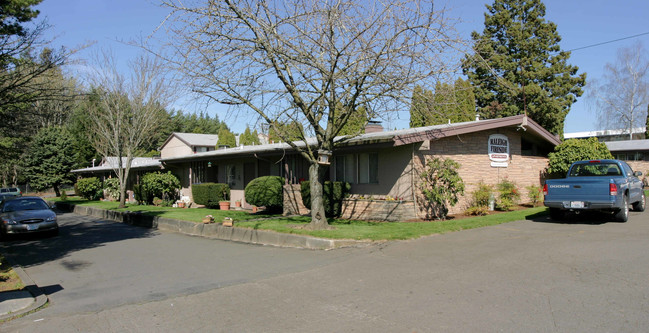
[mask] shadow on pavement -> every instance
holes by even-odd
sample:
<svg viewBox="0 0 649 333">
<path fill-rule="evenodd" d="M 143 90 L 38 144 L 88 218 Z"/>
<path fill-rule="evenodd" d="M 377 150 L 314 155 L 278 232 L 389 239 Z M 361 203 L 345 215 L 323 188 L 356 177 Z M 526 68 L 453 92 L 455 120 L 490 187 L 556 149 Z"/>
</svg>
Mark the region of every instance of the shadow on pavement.
<svg viewBox="0 0 649 333">
<path fill-rule="evenodd" d="M 549 214 L 544 213 L 540 215 L 534 214 L 538 216 L 531 216 L 526 219 L 528 220 L 540 223 L 563 224 L 578 224 L 599 225 L 612 222 L 617 223 L 615 220 L 613 215 L 602 212 L 595 212 L 585 211 L 578 213 L 570 212 L 565 214 L 563 218 L 559 220 L 555 220 L 550 217 Z"/>
<path fill-rule="evenodd" d="M 24 267 L 28 267 L 66 257 L 70 253 L 85 249 L 96 248 L 108 243 L 140 238 L 149 238 L 155 231 L 151 229 L 142 227 L 135 227 L 116 222 L 68 213 L 57 213 L 59 225 L 59 236 L 34 234 L 11 236 L 0 241 L 0 252 L 9 257 L 15 262 Z M 73 270 L 83 263 L 64 262 L 67 268 Z"/>
</svg>

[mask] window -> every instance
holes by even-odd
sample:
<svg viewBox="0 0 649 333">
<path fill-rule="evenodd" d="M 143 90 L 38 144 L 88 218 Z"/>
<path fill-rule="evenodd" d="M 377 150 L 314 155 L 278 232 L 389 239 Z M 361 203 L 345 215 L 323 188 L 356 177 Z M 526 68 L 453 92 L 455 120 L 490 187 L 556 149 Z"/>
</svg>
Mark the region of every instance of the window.
<svg viewBox="0 0 649 333">
<path fill-rule="evenodd" d="M 362 153 L 360 154 L 353 154 L 338 156 L 335 157 L 335 173 L 334 177 L 336 181 L 343 181 L 351 183 L 364 184 L 378 184 L 378 153 Z"/>
<path fill-rule="evenodd" d="M 352 183 L 356 182 L 354 178 L 355 170 L 354 166 L 355 162 L 354 155 L 345 155 L 341 156 L 335 156 L 335 181 L 342 181 Z"/>
<path fill-rule="evenodd" d="M 358 164 L 359 168 L 358 171 L 359 183 L 362 184 L 374 183 L 378 183 L 378 154 L 374 153 L 363 153 L 358 155 Z"/>
</svg>

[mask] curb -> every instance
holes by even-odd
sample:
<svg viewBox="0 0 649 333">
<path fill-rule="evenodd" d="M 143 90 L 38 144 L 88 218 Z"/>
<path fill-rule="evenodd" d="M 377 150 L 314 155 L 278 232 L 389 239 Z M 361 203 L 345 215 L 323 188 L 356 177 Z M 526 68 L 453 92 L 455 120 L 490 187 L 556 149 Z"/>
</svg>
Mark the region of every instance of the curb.
<svg viewBox="0 0 649 333">
<path fill-rule="evenodd" d="M 328 250 L 346 247 L 362 247 L 377 243 L 373 241 L 364 241 L 344 239 L 330 239 L 301 235 L 280 233 L 272 231 L 233 227 L 225 227 L 218 223 L 207 224 L 146 215 L 139 212 L 117 212 L 93 207 L 81 206 L 65 203 L 57 202 L 56 205 L 58 209 L 67 211 L 82 215 L 97 217 L 131 225 L 190 235 L 250 244 L 275 246 L 280 247 L 302 248 L 316 250 Z"/>
<path fill-rule="evenodd" d="M 21 316 L 25 314 L 36 310 L 44 306 L 48 302 L 48 298 L 43 292 L 27 274 L 22 268 L 21 266 L 17 265 L 10 259 L 5 257 L 12 265 L 12 268 L 16 273 L 25 285 L 25 289 L 31 294 L 34 300 L 31 304 L 26 307 L 21 308 L 1 316 L 0 317 L 0 321 L 9 320 Z"/>
</svg>

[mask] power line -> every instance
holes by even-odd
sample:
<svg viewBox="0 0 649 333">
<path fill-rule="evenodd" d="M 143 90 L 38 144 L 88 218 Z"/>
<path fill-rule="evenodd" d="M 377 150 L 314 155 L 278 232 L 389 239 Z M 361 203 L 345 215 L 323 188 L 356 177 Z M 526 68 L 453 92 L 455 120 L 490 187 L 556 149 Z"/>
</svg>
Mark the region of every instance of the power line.
<svg viewBox="0 0 649 333">
<path fill-rule="evenodd" d="M 598 43 L 590 45 L 572 49 L 567 51 L 568 52 L 589 48 L 606 44 L 620 41 L 637 37 L 649 34 L 649 32 L 646 32 L 638 34 L 631 36 L 625 37 L 613 40 Z"/>
</svg>

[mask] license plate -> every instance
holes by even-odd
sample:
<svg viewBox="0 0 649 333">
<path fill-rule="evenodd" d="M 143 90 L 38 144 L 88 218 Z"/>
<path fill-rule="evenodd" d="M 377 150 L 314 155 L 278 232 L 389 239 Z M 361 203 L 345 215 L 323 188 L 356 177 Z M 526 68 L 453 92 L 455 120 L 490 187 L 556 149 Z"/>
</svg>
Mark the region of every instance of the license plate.
<svg viewBox="0 0 649 333">
<path fill-rule="evenodd" d="M 572 201 L 570 205 L 571 208 L 583 208 L 585 207 L 584 202 L 580 201 Z"/>
<path fill-rule="evenodd" d="M 27 230 L 30 231 L 37 230 L 39 226 L 37 225 L 27 225 Z"/>
</svg>

